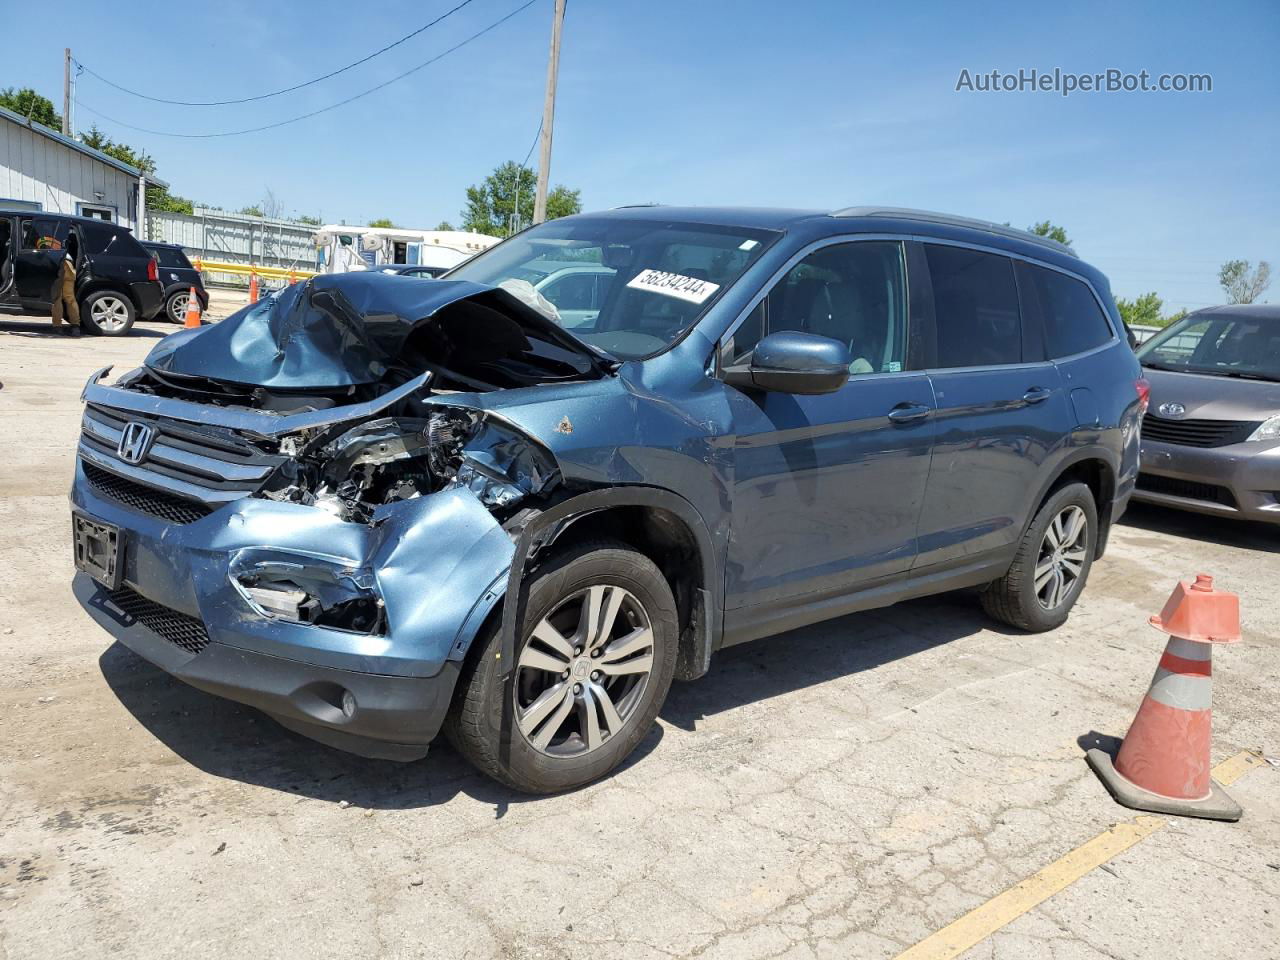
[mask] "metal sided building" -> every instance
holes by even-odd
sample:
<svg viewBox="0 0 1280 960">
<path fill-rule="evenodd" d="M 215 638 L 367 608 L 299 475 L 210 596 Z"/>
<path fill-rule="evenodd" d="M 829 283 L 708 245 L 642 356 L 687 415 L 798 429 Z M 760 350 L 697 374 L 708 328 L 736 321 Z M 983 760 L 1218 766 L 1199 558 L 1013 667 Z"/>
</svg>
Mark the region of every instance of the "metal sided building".
<svg viewBox="0 0 1280 960">
<path fill-rule="evenodd" d="M 93 217 L 118 223 L 138 231 L 140 207 L 145 210 L 144 184 L 168 185 L 157 179 L 145 179 L 142 171 L 11 111 L 0 107 L 0 209 L 25 209 Z"/>
</svg>

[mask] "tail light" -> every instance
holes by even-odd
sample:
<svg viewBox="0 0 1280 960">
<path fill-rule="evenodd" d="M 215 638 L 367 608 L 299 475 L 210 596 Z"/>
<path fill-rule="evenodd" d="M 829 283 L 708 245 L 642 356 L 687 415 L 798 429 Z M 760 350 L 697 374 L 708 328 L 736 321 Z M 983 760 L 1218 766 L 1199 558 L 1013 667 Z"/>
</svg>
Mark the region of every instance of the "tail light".
<svg viewBox="0 0 1280 960">
<path fill-rule="evenodd" d="M 158 281 L 158 270 L 157 261 L 153 258 L 149 258 L 147 266 L 147 279 L 150 281 Z"/>
<path fill-rule="evenodd" d="M 1139 377 L 1135 382 L 1135 388 L 1139 402 L 1140 410 L 1140 415 L 1145 415 L 1149 406 L 1150 396 L 1150 382 L 1144 377 Z"/>
</svg>

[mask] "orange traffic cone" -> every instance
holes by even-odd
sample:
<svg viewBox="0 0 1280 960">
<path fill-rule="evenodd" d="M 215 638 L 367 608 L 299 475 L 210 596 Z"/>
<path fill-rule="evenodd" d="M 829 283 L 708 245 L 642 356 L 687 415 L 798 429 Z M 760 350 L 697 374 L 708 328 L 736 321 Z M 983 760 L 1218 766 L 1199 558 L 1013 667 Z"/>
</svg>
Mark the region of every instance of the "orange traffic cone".
<svg viewBox="0 0 1280 960">
<path fill-rule="evenodd" d="M 259 298 L 259 284 L 256 272 L 251 273 L 249 288 L 249 303 L 256 303 Z"/>
<path fill-rule="evenodd" d="M 288 281 L 289 285 L 293 285 L 297 283 L 297 278 L 295 272 L 291 269 L 288 275 Z"/>
<path fill-rule="evenodd" d="M 189 293 L 189 297 L 184 326 L 187 328 L 198 327 L 201 325 L 201 313 L 200 302 L 197 296 L 196 289 L 192 286 Z"/>
<path fill-rule="evenodd" d="M 1150 617 L 1150 624 L 1171 635 L 1148 691 L 1114 760 L 1098 747 L 1087 751 L 1087 760 L 1117 802 L 1134 809 L 1235 822 L 1242 814 L 1241 809 L 1209 775 L 1212 728 L 1211 693 L 1211 657 L 1213 644 L 1240 640 L 1238 596 L 1214 589 L 1211 576 L 1200 574 L 1192 584 L 1180 582 L 1159 616 Z"/>
</svg>

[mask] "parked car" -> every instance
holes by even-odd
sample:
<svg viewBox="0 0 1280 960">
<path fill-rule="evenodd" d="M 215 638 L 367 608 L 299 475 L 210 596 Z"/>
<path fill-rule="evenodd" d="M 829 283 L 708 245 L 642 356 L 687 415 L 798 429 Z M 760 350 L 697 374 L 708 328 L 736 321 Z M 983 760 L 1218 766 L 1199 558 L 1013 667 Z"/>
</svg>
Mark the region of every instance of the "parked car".
<svg viewBox="0 0 1280 960">
<path fill-rule="evenodd" d="M 1214 515 L 1280 524 L 1280 305 L 1233 305 L 1206 308 L 1187 315 L 1141 346 L 1137 354 L 1151 385 L 1151 407 L 1143 421 L 1141 470 L 1134 499 Z"/>
<path fill-rule="evenodd" d="M 517 789 L 543 793 L 577 786 L 610 772 L 647 734 L 673 679 L 703 676 L 719 648 L 912 597 L 975 586 L 989 614 L 1024 631 L 1051 630 L 1066 620 L 1133 489 L 1146 388 L 1103 275 L 1057 243 L 992 224 L 912 211 L 860 208 L 822 212 L 646 207 L 556 219 L 515 235 L 429 284 L 372 272 L 319 276 L 212 326 L 179 332 L 158 343 L 142 366 L 107 386 L 105 368 L 89 380 L 73 491 L 77 596 L 90 616 L 131 649 L 196 687 L 259 707 L 295 731 L 353 752 L 396 759 L 421 758 L 441 727 L 480 769 Z M 569 332 L 544 308 L 527 277 L 571 251 L 616 273 L 594 321 Z"/>
<path fill-rule="evenodd" d="M 165 317 L 175 323 L 185 323 L 191 288 L 195 288 L 202 315 L 208 310 L 209 296 L 199 271 L 195 269 L 180 245 L 156 242 L 145 242 L 141 245 L 153 256 L 157 263 L 159 276 L 163 289 Z"/>
<path fill-rule="evenodd" d="M 81 325 L 89 332 L 110 336 L 126 335 L 138 317 L 151 320 L 164 306 L 157 264 L 126 227 L 96 219 L 28 211 L 0 210 L 0 314 L 49 315 L 62 263 L 69 249 L 77 262 L 76 292 L 81 314 Z"/>
</svg>

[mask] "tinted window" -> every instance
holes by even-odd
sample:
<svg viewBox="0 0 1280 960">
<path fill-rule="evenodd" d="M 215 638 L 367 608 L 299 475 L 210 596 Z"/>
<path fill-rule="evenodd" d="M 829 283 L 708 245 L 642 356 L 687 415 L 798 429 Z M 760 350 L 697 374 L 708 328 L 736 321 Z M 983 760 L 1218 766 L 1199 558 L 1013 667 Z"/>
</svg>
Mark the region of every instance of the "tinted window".
<svg viewBox="0 0 1280 960">
<path fill-rule="evenodd" d="M 37 217 L 37 218 L 22 218 L 20 233 L 22 250 L 62 250 L 69 234 L 69 223 L 64 220 Z"/>
<path fill-rule="evenodd" d="M 1023 276 L 1028 279 L 1032 288 L 1031 294 L 1037 302 L 1043 319 L 1047 351 L 1050 358 L 1055 359 L 1074 355 L 1102 345 L 1112 337 L 1111 328 L 1099 304 L 1086 284 L 1059 272 L 1028 264 Z"/>
<path fill-rule="evenodd" d="M 191 264 L 180 249 L 167 247 L 146 248 L 153 254 L 159 265 L 168 267 L 181 268 L 189 268 Z"/>
<path fill-rule="evenodd" d="M 146 258 L 151 256 L 132 235 L 126 231 L 106 224 L 100 225 L 82 222 L 81 229 L 85 244 L 86 252 L 90 254 Z"/>
<path fill-rule="evenodd" d="M 1019 363 L 1022 358 L 1022 338 L 1017 292 L 1010 258 L 959 247 L 927 244 L 926 251 L 933 288 L 937 334 L 937 367 L 961 367 Z"/>
<path fill-rule="evenodd" d="M 734 354 L 740 359 L 765 333 L 792 330 L 833 338 L 851 348 L 851 373 L 897 372 L 904 368 L 906 336 L 905 271 L 901 244 L 893 242 L 866 241 L 831 245 L 817 250 L 788 271 L 734 334 Z"/>
</svg>

